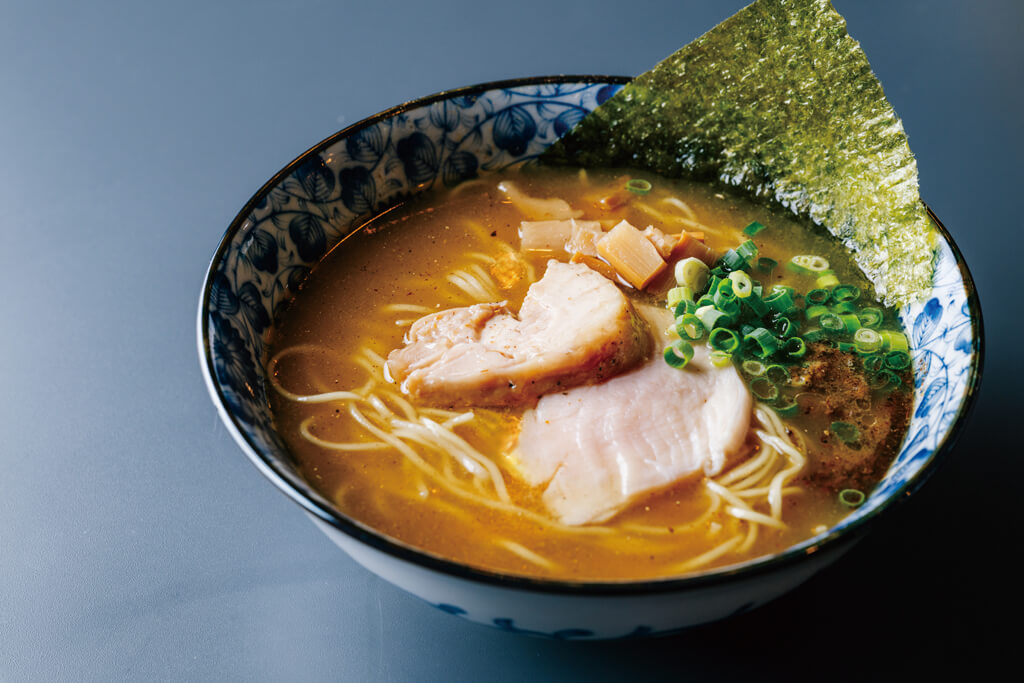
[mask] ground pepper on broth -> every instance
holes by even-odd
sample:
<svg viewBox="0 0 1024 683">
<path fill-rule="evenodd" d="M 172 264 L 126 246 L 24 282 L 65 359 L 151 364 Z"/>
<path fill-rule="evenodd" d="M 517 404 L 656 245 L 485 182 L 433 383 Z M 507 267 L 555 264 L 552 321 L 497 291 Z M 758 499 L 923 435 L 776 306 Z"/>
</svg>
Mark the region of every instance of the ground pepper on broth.
<svg viewBox="0 0 1024 683">
<path fill-rule="evenodd" d="M 896 453 L 909 422 L 910 396 L 908 389 L 885 392 L 867 386 L 858 369 L 844 364 L 850 355 L 823 344 L 810 344 L 807 357 L 791 371 L 805 382 L 796 399 L 800 409 L 779 425 L 807 456 L 807 466 L 787 486 L 779 508 L 784 529 L 756 523 L 729 514 L 734 506 L 700 480 L 685 482 L 646 496 L 604 523 L 570 528 L 551 520 L 538 490 L 522 483 L 512 451 L 523 408 L 471 410 L 409 405 L 381 376 L 383 359 L 402 344 L 409 323 L 427 313 L 486 300 L 505 301 L 517 311 L 530 284 L 543 276 L 548 254 L 519 254 L 519 227 L 525 216 L 497 188 L 500 176 L 485 176 L 452 189 L 418 198 L 373 220 L 325 257 L 281 315 L 271 340 L 272 407 L 277 425 L 305 477 L 346 514 L 386 534 L 436 555 L 498 572 L 574 580 L 624 580 L 662 577 L 735 563 L 784 549 L 831 526 L 850 511 L 836 497 L 845 488 L 869 492 Z M 862 298 L 875 299 L 872 289 L 837 242 L 781 214 L 744 201 L 714 187 L 629 172 L 533 169 L 509 176 L 525 195 L 562 199 L 607 231 L 624 219 L 641 230 L 650 224 L 667 234 L 703 228 L 705 244 L 720 254 L 747 239 L 741 229 L 755 220 L 768 227 L 755 236 L 760 255 L 783 264 L 799 253 L 825 256 L 840 280 L 862 289 Z M 456 455 L 441 456 L 420 444 L 410 416 L 446 427 L 459 438 L 449 444 Z M 670 267 L 642 291 L 621 287 L 635 302 L 664 305 L 665 292 L 675 284 Z M 373 420 L 381 405 L 402 436 L 396 448 Z M 829 429 L 836 422 L 858 424 L 859 442 L 844 444 Z M 375 377 L 380 394 L 375 408 L 365 396 L 350 400 Z M 790 284 L 795 276 L 781 267 L 761 278 L 772 284 Z M 628 180 L 648 180 L 652 188 L 644 194 L 620 191 Z M 499 471 L 502 490 L 488 482 L 487 467 Z M 293 400 L 297 396 L 330 395 L 321 403 Z M 899 372 L 905 388 L 911 386 L 907 367 Z M 839 407 L 853 395 L 855 411 Z M 767 505 L 758 501 L 753 509 L 766 516 Z M 669 198 L 684 201 L 684 212 Z"/>
</svg>

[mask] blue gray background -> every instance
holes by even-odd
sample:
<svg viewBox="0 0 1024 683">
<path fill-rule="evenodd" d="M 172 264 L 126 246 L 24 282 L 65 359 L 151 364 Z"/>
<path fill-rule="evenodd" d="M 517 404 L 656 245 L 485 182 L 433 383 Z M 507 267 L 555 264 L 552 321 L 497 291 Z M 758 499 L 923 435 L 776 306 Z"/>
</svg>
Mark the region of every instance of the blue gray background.
<svg viewBox="0 0 1024 683">
<path fill-rule="evenodd" d="M 200 377 L 194 342 L 195 310 L 205 267 L 230 219 L 262 183 L 297 154 L 345 125 L 400 102 L 451 87 L 518 76 L 563 73 L 638 74 L 746 4 L 742 1 L 519 2 L 39 2 L 0 0 L 0 681 L 76 680 L 731 680 L 881 680 L 1012 661 L 1000 617 L 1015 614 L 1020 591 L 1010 553 L 1021 538 L 1021 436 L 1012 434 L 1021 406 L 1020 299 L 1024 5 L 1014 1 L 836 1 L 902 117 L 921 169 L 921 193 L 953 233 L 974 272 L 984 309 L 988 351 L 983 392 L 956 448 L 925 490 L 898 509 L 848 556 L 789 596 L 750 614 L 669 639 L 613 644 L 557 643 L 502 634 L 445 615 L 377 580 L 343 555 L 249 464 L 221 426 Z"/>
</svg>

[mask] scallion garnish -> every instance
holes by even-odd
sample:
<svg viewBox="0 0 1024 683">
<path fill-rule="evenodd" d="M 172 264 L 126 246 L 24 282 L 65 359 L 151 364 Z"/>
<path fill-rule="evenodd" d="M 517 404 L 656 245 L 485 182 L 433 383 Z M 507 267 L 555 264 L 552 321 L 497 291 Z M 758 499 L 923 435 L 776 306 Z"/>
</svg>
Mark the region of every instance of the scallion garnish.
<svg viewBox="0 0 1024 683">
<path fill-rule="evenodd" d="M 787 339 L 783 347 L 783 349 L 787 356 L 794 359 L 801 358 L 805 355 L 807 350 L 805 341 L 800 337 L 792 337 Z"/>
<path fill-rule="evenodd" d="M 824 304 L 828 302 L 832 294 L 827 289 L 816 288 L 808 292 L 805 296 L 806 301 L 811 304 Z"/>
<path fill-rule="evenodd" d="M 862 491 L 855 489 L 845 489 L 839 492 L 838 497 L 841 504 L 851 508 L 860 506 L 866 499 L 865 495 Z"/>
<path fill-rule="evenodd" d="M 688 313 L 676 319 L 675 330 L 679 337 L 684 340 L 693 341 L 701 339 L 705 333 L 705 328 L 700 318 L 694 314 Z"/>
<path fill-rule="evenodd" d="M 774 409 L 777 414 L 783 417 L 787 417 L 795 415 L 799 410 L 799 405 L 793 399 L 783 398 L 777 400 Z"/>
<path fill-rule="evenodd" d="M 825 312 L 819 316 L 819 323 L 823 329 L 833 331 L 840 331 L 845 329 L 845 325 L 840 316 L 830 312 Z M 808 317 L 811 317 L 809 310 L 808 312 Z"/>
<path fill-rule="evenodd" d="M 758 377 L 764 374 L 765 370 L 765 365 L 759 361 L 747 359 L 741 363 L 741 368 L 743 372 L 753 377 Z"/>
<path fill-rule="evenodd" d="M 829 262 L 821 256 L 813 255 L 797 255 L 790 260 L 789 267 L 796 272 L 804 274 L 819 274 L 829 269 Z"/>
<path fill-rule="evenodd" d="M 648 180 L 636 178 L 638 179 L 631 179 L 626 182 L 625 186 L 627 190 L 633 193 L 643 195 L 649 193 L 652 189 L 652 185 Z"/>
<path fill-rule="evenodd" d="M 760 376 L 751 381 L 750 386 L 751 391 L 756 398 L 764 402 L 771 402 L 776 400 L 779 395 L 779 390 L 776 385 L 764 376 Z"/>
<path fill-rule="evenodd" d="M 790 376 L 789 370 L 778 364 L 771 364 L 766 367 L 764 376 L 768 379 L 776 384 L 785 384 L 789 382 Z"/>
<path fill-rule="evenodd" d="M 756 221 L 752 222 L 743 229 L 744 234 L 752 237 L 764 230 L 766 226 Z"/>
<path fill-rule="evenodd" d="M 830 431 L 841 441 L 848 446 L 859 446 L 860 433 L 857 426 L 850 423 L 839 421 L 835 421 L 830 424 Z"/>
<path fill-rule="evenodd" d="M 697 258 L 689 257 L 677 262 L 674 268 L 674 273 L 677 284 L 682 287 L 688 287 L 694 292 L 698 292 L 703 291 L 707 284 L 709 279 L 709 270 L 706 264 Z"/>
<path fill-rule="evenodd" d="M 907 338 L 903 333 L 890 330 L 884 330 L 880 332 L 883 342 L 883 348 L 887 350 L 909 352 L 909 346 Z"/>
<path fill-rule="evenodd" d="M 777 351 L 780 345 L 778 340 L 770 331 L 763 327 L 759 327 L 744 335 L 743 340 L 744 350 L 762 359 L 769 357 Z"/>
<path fill-rule="evenodd" d="M 839 281 L 833 272 L 829 270 L 822 273 L 815 281 L 818 288 L 831 289 L 839 285 Z"/>
<path fill-rule="evenodd" d="M 858 287 L 847 284 L 841 284 L 833 288 L 831 295 L 833 300 L 837 302 L 855 301 L 860 297 L 861 291 Z"/>
<path fill-rule="evenodd" d="M 680 369 L 686 366 L 690 361 L 694 354 L 694 349 L 690 343 L 682 339 L 665 348 L 663 356 L 665 360 L 671 367 Z"/>
<path fill-rule="evenodd" d="M 862 364 L 865 371 L 870 374 L 876 373 L 883 368 L 883 360 L 882 356 L 875 354 L 863 356 Z"/>
<path fill-rule="evenodd" d="M 908 353 L 904 351 L 892 351 L 884 355 L 884 365 L 888 368 L 895 370 L 903 370 L 910 366 L 910 358 Z"/>
<path fill-rule="evenodd" d="M 757 264 L 758 271 L 765 274 L 769 274 L 777 267 L 778 263 L 773 259 L 766 257 L 759 257 Z"/>
<path fill-rule="evenodd" d="M 696 309 L 695 314 L 700 320 L 703 325 L 705 330 L 713 330 L 719 325 L 725 325 L 731 322 L 731 318 L 721 311 L 717 309 L 712 305 L 706 305 Z"/>
<path fill-rule="evenodd" d="M 728 272 L 739 270 L 743 269 L 747 264 L 745 259 L 734 249 L 729 249 L 721 258 L 719 262 L 721 267 Z"/>
<path fill-rule="evenodd" d="M 883 320 L 883 314 L 878 308 L 870 307 L 865 307 L 858 314 L 862 327 L 872 328 L 873 329 L 879 327 Z"/>
<path fill-rule="evenodd" d="M 739 349 L 740 341 L 739 336 L 733 331 L 727 328 L 720 327 L 711 331 L 708 342 L 712 349 L 729 353 L 733 353 Z"/>
<path fill-rule="evenodd" d="M 747 240 L 739 245 L 736 249 L 737 254 L 744 259 L 745 265 L 751 261 L 757 254 L 758 250 L 755 244 L 752 240 Z"/>
<path fill-rule="evenodd" d="M 860 328 L 855 331 L 853 338 L 856 352 L 863 354 L 872 354 L 880 349 L 882 344 L 882 339 L 878 332 L 869 328 Z"/>
<path fill-rule="evenodd" d="M 719 368 L 726 367 L 732 363 L 732 354 L 721 350 L 713 350 L 709 355 L 710 361 L 714 366 Z"/>
<path fill-rule="evenodd" d="M 736 298 L 745 299 L 751 295 L 753 286 L 751 279 L 747 273 L 743 271 L 735 271 L 729 274 L 729 279 L 732 283 L 732 292 Z"/>
</svg>

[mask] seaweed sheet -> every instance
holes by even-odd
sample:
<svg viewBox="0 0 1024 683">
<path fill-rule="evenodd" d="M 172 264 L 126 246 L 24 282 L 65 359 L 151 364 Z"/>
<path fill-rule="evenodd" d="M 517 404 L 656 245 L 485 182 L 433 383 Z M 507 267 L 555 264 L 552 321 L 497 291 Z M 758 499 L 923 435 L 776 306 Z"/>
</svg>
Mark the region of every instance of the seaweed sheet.
<svg viewBox="0 0 1024 683">
<path fill-rule="evenodd" d="M 931 287 L 936 232 L 919 198 L 917 168 L 901 124 L 858 43 L 847 34 L 845 22 L 827 0 L 758 0 L 626 85 L 547 151 L 542 162 L 591 166 L 628 166 L 645 168 L 670 177 L 715 179 L 765 200 L 773 201 L 829 230 L 854 252 L 855 258 L 886 304 L 898 306 L 924 296 Z"/>
</svg>

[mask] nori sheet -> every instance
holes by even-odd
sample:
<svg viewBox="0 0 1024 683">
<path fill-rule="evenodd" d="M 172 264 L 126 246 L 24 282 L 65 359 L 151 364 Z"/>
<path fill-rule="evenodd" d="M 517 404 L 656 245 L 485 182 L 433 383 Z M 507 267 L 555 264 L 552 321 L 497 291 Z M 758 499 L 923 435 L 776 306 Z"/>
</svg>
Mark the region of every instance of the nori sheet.
<svg viewBox="0 0 1024 683">
<path fill-rule="evenodd" d="M 666 176 L 716 180 L 765 200 L 773 201 L 827 229 L 845 243 L 886 304 L 898 306 L 924 296 L 931 287 L 937 233 L 919 199 L 917 167 L 902 126 L 858 43 L 847 34 L 845 21 L 826 0 L 758 0 L 635 79 L 590 114 L 542 156 L 541 162 L 595 167 L 622 166 L 644 168 Z"/>
</svg>

